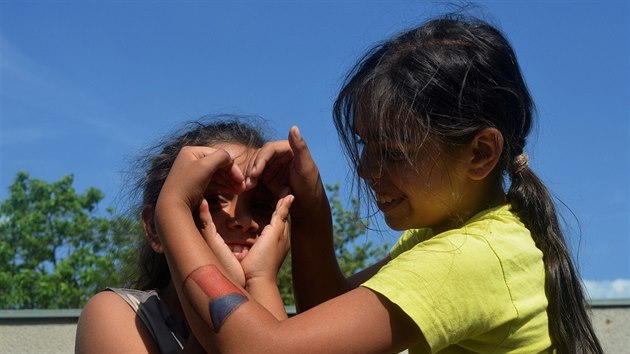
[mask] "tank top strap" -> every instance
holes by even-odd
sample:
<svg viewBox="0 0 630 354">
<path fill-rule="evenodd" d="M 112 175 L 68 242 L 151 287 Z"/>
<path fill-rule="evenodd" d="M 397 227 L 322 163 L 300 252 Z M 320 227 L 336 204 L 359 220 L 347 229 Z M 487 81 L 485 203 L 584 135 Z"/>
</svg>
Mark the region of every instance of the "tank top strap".
<svg viewBox="0 0 630 354">
<path fill-rule="evenodd" d="M 115 293 L 125 300 L 143 322 L 159 349 L 161 353 L 180 353 L 189 334 L 188 325 L 182 320 L 173 315 L 165 303 L 161 300 L 157 291 L 153 290 L 144 291 L 132 289 L 118 288 L 106 288 Z M 184 328 L 186 333 L 178 333 L 178 328 Z"/>
</svg>

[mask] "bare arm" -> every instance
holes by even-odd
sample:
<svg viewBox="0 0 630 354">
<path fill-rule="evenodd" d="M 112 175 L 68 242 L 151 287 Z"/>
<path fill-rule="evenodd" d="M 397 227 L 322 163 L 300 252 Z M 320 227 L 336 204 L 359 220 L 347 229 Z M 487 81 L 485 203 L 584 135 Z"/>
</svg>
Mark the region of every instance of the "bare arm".
<svg viewBox="0 0 630 354">
<path fill-rule="evenodd" d="M 108 291 L 104 291 L 94 296 L 86 305 L 82 311 L 77 327 L 75 346 L 75 353 L 93 353 L 97 352 L 106 353 L 120 353 L 124 352 L 145 353 L 160 353 L 150 334 L 140 319 L 129 305 L 115 293 Z"/>
</svg>

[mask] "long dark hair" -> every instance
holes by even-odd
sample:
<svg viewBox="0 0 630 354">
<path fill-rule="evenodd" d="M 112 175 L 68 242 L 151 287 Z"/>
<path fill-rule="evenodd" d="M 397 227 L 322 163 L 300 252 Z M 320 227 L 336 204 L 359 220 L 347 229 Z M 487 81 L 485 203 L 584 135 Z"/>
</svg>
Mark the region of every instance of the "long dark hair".
<svg viewBox="0 0 630 354">
<path fill-rule="evenodd" d="M 134 164 L 133 172 L 135 176 L 131 195 L 138 199 L 133 208 L 133 212 L 139 218 L 145 206 L 155 207 L 159 194 L 174 161 L 183 146 L 211 146 L 221 143 L 232 143 L 241 144 L 248 147 L 259 148 L 267 141 L 265 137 L 266 128 L 264 122 L 260 118 L 248 116 L 224 115 L 204 117 L 196 121 L 188 123 L 172 135 L 162 139 L 156 144 L 145 150 Z M 166 287 L 171 279 L 170 272 L 164 254 L 155 252 L 152 248 L 146 237 L 141 237 L 139 241 L 138 253 L 138 267 L 129 285 L 137 289 L 144 290 Z"/>
<path fill-rule="evenodd" d="M 359 116 L 369 136 L 387 137 L 388 141 L 419 146 L 430 140 L 456 144 L 468 143 L 476 133 L 487 127 L 497 128 L 503 135 L 505 141 L 501 159 L 497 167 L 497 178 L 508 177 L 510 182 L 507 197 L 512 209 L 529 229 L 537 246 L 542 252 L 546 271 L 545 286 L 548 303 L 549 330 L 553 345 L 561 353 L 601 353 L 602 349 L 592 328 L 581 283 L 574 266 L 561 229 L 552 197 L 542 182 L 527 165 L 524 149 L 533 121 L 534 105 L 512 48 L 503 34 L 495 27 L 481 20 L 469 18 L 459 14 L 450 14 L 427 22 L 423 25 L 403 33 L 375 47 L 365 55 L 349 73 L 334 105 L 334 122 L 351 163 L 359 168 L 361 156 L 360 142 L 355 133 L 355 118 Z M 364 182 L 358 184 L 362 191 L 369 190 Z"/>
</svg>

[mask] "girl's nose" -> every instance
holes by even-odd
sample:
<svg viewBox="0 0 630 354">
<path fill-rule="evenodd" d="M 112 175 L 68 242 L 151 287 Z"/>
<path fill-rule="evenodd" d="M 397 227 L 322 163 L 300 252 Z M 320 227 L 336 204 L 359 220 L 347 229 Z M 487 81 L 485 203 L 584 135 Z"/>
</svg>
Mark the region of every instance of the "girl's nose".
<svg viewBox="0 0 630 354">
<path fill-rule="evenodd" d="M 238 207 L 233 216 L 230 216 L 227 222 L 228 228 L 234 230 L 239 230 L 242 232 L 254 232 L 258 230 L 259 226 L 257 222 L 250 213 L 238 210 Z"/>
<path fill-rule="evenodd" d="M 358 171 L 359 176 L 364 179 L 369 181 L 373 181 L 380 178 L 383 172 L 381 163 L 375 160 L 379 160 L 372 155 L 372 159 L 364 150 L 361 155 L 359 162 Z"/>
</svg>

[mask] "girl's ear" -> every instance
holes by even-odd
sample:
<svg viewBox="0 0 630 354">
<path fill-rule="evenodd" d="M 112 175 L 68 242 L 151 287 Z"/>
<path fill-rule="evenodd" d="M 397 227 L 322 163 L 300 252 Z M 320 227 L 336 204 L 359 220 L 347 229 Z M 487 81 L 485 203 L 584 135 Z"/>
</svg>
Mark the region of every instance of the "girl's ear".
<svg viewBox="0 0 630 354">
<path fill-rule="evenodd" d="M 144 231 L 147 238 L 153 250 L 157 253 L 163 253 L 163 249 L 156 231 L 154 219 L 154 211 L 153 207 L 149 205 L 145 205 L 142 212 L 142 222 Z"/>
<path fill-rule="evenodd" d="M 469 146 L 471 153 L 470 162 L 468 168 L 468 177 L 474 180 L 482 180 L 492 172 L 497 165 L 501 157 L 504 143 L 504 139 L 501 132 L 495 128 L 485 128 L 476 134 Z"/>
</svg>

